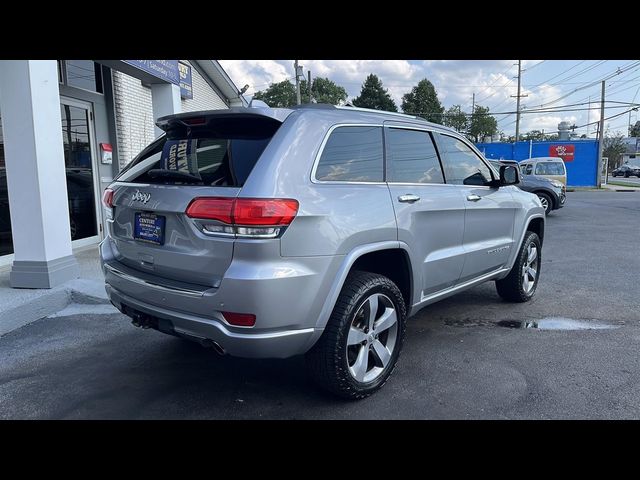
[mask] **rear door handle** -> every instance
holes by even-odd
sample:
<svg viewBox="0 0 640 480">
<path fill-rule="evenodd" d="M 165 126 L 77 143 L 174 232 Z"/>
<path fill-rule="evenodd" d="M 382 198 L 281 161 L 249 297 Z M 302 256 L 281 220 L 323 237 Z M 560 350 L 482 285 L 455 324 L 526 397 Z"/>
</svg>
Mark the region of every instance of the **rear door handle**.
<svg viewBox="0 0 640 480">
<path fill-rule="evenodd" d="M 479 196 L 474 194 L 471 194 L 467 196 L 467 200 L 472 202 L 476 202 L 480 200 L 481 200 L 482 197 Z"/>
<path fill-rule="evenodd" d="M 420 200 L 420 197 L 414 194 L 403 194 L 405 195 L 400 195 L 398 198 L 399 202 L 408 203 L 412 203 Z"/>
</svg>

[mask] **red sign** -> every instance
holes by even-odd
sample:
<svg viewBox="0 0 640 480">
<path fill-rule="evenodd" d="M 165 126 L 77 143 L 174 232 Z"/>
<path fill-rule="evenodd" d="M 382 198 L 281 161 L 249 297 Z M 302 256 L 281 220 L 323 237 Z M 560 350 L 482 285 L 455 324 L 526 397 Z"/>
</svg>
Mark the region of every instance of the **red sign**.
<svg viewBox="0 0 640 480">
<path fill-rule="evenodd" d="M 565 162 L 572 162 L 574 159 L 575 145 L 569 144 L 564 145 L 551 145 L 549 148 L 549 156 L 561 158 Z"/>
</svg>

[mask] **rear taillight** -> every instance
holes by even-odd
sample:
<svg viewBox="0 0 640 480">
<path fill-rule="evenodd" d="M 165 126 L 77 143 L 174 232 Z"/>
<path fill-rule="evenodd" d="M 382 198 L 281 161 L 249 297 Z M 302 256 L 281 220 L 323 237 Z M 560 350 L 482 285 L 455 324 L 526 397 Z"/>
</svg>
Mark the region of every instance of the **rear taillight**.
<svg viewBox="0 0 640 480">
<path fill-rule="evenodd" d="M 186 216 L 199 220 L 204 232 L 210 234 L 230 234 L 248 237 L 266 237 L 271 238 L 278 235 L 282 227 L 288 226 L 296 216 L 299 205 L 297 200 L 289 199 L 224 198 L 219 197 L 195 198 L 186 209 Z M 215 222 L 209 222 L 205 220 L 212 220 Z"/>
<path fill-rule="evenodd" d="M 230 324 L 236 326 L 250 327 L 255 325 L 256 320 L 256 316 L 252 314 L 241 313 L 229 312 L 221 312 L 226 321 Z"/>
<path fill-rule="evenodd" d="M 197 198 L 192 201 L 187 208 L 186 215 L 193 218 L 212 220 L 217 220 L 224 223 L 229 224 L 233 223 L 232 215 L 233 211 L 233 206 L 235 199 L 231 198 L 213 198 Z"/>
<path fill-rule="evenodd" d="M 108 188 L 104 190 L 104 192 L 102 198 L 103 205 L 110 210 L 113 206 L 113 200 L 114 192 L 115 191 L 110 188 Z"/>
<path fill-rule="evenodd" d="M 236 199 L 233 214 L 233 221 L 236 225 L 255 226 L 285 226 L 290 224 L 296 216 L 298 208 L 298 201 L 290 199 Z"/>
</svg>

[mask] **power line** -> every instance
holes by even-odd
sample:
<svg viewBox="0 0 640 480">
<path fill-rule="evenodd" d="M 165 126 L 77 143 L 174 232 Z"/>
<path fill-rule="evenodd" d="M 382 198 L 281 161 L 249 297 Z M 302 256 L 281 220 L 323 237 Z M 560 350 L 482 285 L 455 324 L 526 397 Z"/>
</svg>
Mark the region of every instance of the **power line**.
<svg viewBox="0 0 640 480">
<path fill-rule="evenodd" d="M 539 107 L 543 107 L 552 104 L 569 96 L 579 91 L 584 89 L 589 88 L 600 83 L 631 69 L 640 64 L 640 60 L 632 63 L 627 66 L 623 67 L 619 67 L 616 71 L 600 79 L 593 82 L 586 86 L 577 88 L 568 93 L 548 102 L 538 105 Z"/>
<path fill-rule="evenodd" d="M 532 88 L 534 88 L 547 83 L 548 82 L 562 75 L 563 75 L 573 69 L 585 62 L 587 61 L 585 60 L 579 62 L 573 66 L 567 69 L 560 73 L 555 75 L 548 79 L 542 82 L 531 87 Z"/>
<path fill-rule="evenodd" d="M 555 113 L 573 111 L 586 111 L 594 109 L 592 108 L 563 108 L 567 107 L 583 105 L 587 105 L 588 101 L 583 103 L 572 104 L 544 109 L 529 109 L 521 110 L 520 114 L 536 114 Z M 474 114 L 461 112 L 454 114 L 449 114 L 441 112 L 402 112 L 409 115 L 436 115 L 444 117 L 457 115 L 461 114 L 470 117 Z M 640 103 L 636 104 L 627 102 L 607 101 L 604 103 L 617 103 L 621 105 L 605 106 L 605 109 L 620 108 L 625 108 L 633 105 L 633 108 L 640 107 Z M 485 114 L 480 114 L 489 116 L 504 115 L 508 116 L 515 115 L 518 111 L 494 112 L 489 111 Z M 496 121 L 502 121 L 505 117 L 501 118 Z"/>
</svg>

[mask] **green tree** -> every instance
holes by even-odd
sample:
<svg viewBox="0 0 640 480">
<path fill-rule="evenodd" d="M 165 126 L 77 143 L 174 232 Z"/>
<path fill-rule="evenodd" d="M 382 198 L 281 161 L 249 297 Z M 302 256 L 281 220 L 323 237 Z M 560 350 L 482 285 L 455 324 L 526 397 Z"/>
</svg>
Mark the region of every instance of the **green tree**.
<svg viewBox="0 0 640 480">
<path fill-rule="evenodd" d="M 397 106 L 387 91 L 383 86 L 379 78 L 374 74 L 369 74 L 363 84 L 363 85 L 359 96 L 352 101 L 353 105 L 357 107 L 368 108 L 387 111 L 397 112 Z"/>
<path fill-rule="evenodd" d="M 640 121 L 637 121 L 634 126 L 630 127 L 629 132 L 629 136 L 632 137 L 640 137 Z"/>
<path fill-rule="evenodd" d="M 442 123 L 446 126 L 453 128 L 458 132 L 465 131 L 468 127 L 468 120 L 467 116 L 461 109 L 461 105 L 454 105 L 446 110 Z"/>
<path fill-rule="evenodd" d="M 267 103 L 270 107 L 277 108 L 288 107 L 296 105 L 296 95 L 295 86 L 288 80 L 284 80 L 284 81 L 272 84 L 265 90 L 256 92 L 253 96 L 253 99 L 261 100 Z"/>
<path fill-rule="evenodd" d="M 545 137 L 543 133 L 539 130 L 531 130 L 521 136 L 521 140 L 526 141 L 532 140 L 535 141 L 539 141 L 544 140 Z"/>
<path fill-rule="evenodd" d="M 497 120 L 489 114 L 489 108 L 476 105 L 470 121 L 469 132 L 476 142 L 480 141 L 485 136 L 491 136 L 496 134 L 498 130 L 497 127 Z"/>
<path fill-rule="evenodd" d="M 617 168 L 620 164 L 622 159 L 622 155 L 626 150 L 626 145 L 624 141 L 624 137 L 622 134 L 618 134 L 611 136 L 607 132 L 604 137 L 603 144 L 603 157 L 607 157 L 610 170 Z"/>
<path fill-rule="evenodd" d="M 285 80 L 281 82 L 272 84 L 264 91 L 259 91 L 254 94 L 253 98 L 264 101 L 271 107 L 290 107 L 297 104 L 295 85 L 288 80 Z M 334 82 L 327 78 L 314 78 L 311 83 L 312 91 L 312 98 L 318 103 L 325 103 L 336 105 L 341 101 L 345 101 L 347 97 L 347 93 L 345 89 Z M 300 86 L 302 103 L 309 103 L 308 84 L 307 80 L 302 80 Z"/>
<path fill-rule="evenodd" d="M 347 91 L 343 87 L 338 85 L 334 82 L 327 78 L 314 78 L 311 83 L 312 97 L 317 103 L 322 103 L 336 105 L 347 100 Z M 308 81 L 303 81 L 301 84 L 302 100 L 304 104 L 309 102 L 307 85 Z"/>
<path fill-rule="evenodd" d="M 444 109 L 439 100 L 435 88 L 431 82 L 426 78 L 420 81 L 413 87 L 411 91 L 402 97 L 402 110 L 406 113 L 420 116 L 429 121 L 442 124 Z"/>
</svg>

